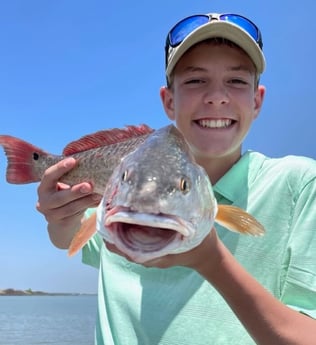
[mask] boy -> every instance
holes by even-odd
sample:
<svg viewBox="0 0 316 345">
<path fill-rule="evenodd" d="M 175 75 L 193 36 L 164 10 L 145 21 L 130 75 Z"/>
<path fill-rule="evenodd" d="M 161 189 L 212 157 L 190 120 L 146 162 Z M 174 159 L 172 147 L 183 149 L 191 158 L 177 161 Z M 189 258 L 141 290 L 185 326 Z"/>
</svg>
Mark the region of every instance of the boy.
<svg viewBox="0 0 316 345">
<path fill-rule="evenodd" d="M 171 255 L 139 265 L 129 261 L 112 245 L 95 236 L 83 249 L 83 261 L 100 269 L 98 298 L 99 304 L 96 332 L 96 344 L 149 344 L 232 345 L 263 344 L 271 345 L 292 344 L 315 344 L 316 328 L 316 210 L 316 164 L 314 160 L 301 157 L 287 157 L 280 159 L 270 159 L 257 152 L 241 152 L 242 143 L 253 121 L 259 115 L 266 89 L 258 83 L 265 66 L 260 30 L 248 18 L 233 14 L 209 14 L 190 16 L 177 23 L 168 34 L 166 44 L 166 68 L 167 86 L 161 88 L 160 93 L 165 112 L 185 136 L 198 163 L 205 168 L 214 187 L 215 194 L 219 203 L 233 204 L 246 210 L 265 226 L 266 235 L 261 239 L 235 235 L 217 225 L 197 248 L 183 254 Z M 84 183 L 70 187 L 58 183 L 58 179 L 75 165 L 74 159 L 68 159 L 48 169 L 38 189 L 38 210 L 45 215 L 51 240 L 58 247 L 66 249 L 79 227 L 85 210 L 96 205 L 100 199 L 91 193 L 91 185 Z"/>
</svg>

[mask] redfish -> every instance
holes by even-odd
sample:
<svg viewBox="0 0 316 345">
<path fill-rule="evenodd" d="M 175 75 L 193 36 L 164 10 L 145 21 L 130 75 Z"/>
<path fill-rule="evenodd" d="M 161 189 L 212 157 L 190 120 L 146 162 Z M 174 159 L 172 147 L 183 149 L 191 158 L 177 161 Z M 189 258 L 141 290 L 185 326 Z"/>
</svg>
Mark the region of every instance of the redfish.
<svg viewBox="0 0 316 345">
<path fill-rule="evenodd" d="M 228 229 L 243 234 L 249 234 L 259 236 L 264 234 L 264 228 L 256 219 L 238 207 L 226 205 L 218 205 L 214 195 L 212 186 L 208 176 L 204 169 L 197 164 L 185 139 L 176 127 L 169 125 L 158 130 L 149 135 L 146 140 L 133 151 L 125 156 L 114 170 L 105 188 L 103 198 L 99 205 L 95 214 L 83 222 L 82 226 L 73 239 L 69 249 L 69 255 L 74 255 L 88 240 L 96 231 L 104 240 L 113 244 L 134 262 L 141 263 L 170 254 L 185 252 L 199 245 L 211 230 L 215 221 Z"/>
<path fill-rule="evenodd" d="M 118 165 L 122 157 L 132 151 L 144 141 L 153 130 L 144 124 L 139 126 L 128 126 L 122 129 L 103 130 L 83 137 L 68 144 L 64 149 L 62 155 L 54 155 L 46 152 L 40 148 L 18 138 L 6 135 L 0 135 L 0 143 L 3 147 L 8 160 L 6 175 L 7 182 L 14 184 L 24 184 L 40 181 L 46 169 L 66 157 L 74 157 L 78 162 L 77 166 L 72 170 L 61 178 L 61 182 L 72 185 L 82 182 L 90 182 L 94 188 L 94 192 L 103 195 L 105 188 L 114 168 Z"/>
</svg>

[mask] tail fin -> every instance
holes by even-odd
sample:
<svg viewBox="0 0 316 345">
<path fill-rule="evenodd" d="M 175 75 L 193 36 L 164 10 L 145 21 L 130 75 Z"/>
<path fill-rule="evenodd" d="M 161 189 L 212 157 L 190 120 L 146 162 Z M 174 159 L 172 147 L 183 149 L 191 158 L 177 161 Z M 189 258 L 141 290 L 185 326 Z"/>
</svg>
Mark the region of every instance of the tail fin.
<svg viewBox="0 0 316 345">
<path fill-rule="evenodd" d="M 47 155 L 46 152 L 36 147 L 29 143 L 17 138 L 11 136 L 5 135 L 0 135 L 0 143 L 3 147 L 8 160 L 8 164 L 6 174 L 6 179 L 8 183 L 17 184 L 24 184 L 29 183 L 36 182 L 40 181 L 41 177 L 34 169 L 34 161 L 38 155 Z"/>
</svg>

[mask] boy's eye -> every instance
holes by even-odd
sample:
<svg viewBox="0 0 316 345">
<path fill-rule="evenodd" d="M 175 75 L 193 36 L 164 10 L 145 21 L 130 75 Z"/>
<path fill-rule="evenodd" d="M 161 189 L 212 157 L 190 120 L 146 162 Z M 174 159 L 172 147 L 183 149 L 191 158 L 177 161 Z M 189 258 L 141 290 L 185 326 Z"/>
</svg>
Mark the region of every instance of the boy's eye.
<svg viewBox="0 0 316 345">
<path fill-rule="evenodd" d="M 188 80 L 184 83 L 187 84 L 196 84 L 203 83 L 203 80 L 199 79 L 192 79 Z"/>
<path fill-rule="evenodd" d="M 239 84 L 246 85 L 247 83 L 247 82 L 241 79 L 237 79 L 238 78 L 234 79 L 231 79 L 229 82 L 232 84 Z"/>
</svg>

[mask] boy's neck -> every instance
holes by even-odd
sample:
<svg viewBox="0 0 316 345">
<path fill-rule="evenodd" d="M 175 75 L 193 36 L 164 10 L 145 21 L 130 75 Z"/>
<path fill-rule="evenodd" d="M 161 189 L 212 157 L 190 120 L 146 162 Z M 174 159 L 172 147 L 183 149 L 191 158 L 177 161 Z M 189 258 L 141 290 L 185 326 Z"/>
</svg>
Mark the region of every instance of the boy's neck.
<svg viewBox="0 0 316 345">
<path fill-rule="evenodd" d="M 235 154 L 228 157 L 227 156 L 215 158 L 210 158 L 206 159 L 205 157 L 201 157 L 201 158 L 196 157 L 196 162 L 203 167 L 206 171 L 209 177 L 212 184 L 213 185 L 215 185 L 236 162 L 240 159 L 241 155 L 240 151 L 238 154 Z"/>
</svg>

